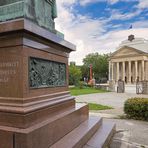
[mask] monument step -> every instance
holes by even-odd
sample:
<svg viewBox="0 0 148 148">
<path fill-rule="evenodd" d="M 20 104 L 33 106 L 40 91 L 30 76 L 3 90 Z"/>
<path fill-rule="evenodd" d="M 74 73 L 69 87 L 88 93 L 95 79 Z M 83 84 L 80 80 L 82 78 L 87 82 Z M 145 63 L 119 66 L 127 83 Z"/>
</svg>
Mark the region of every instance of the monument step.
<svg viewBox="0 0 148 148">
<path fill-rule="evenodd" d="M 101 126 L 102 122 L 102 118 L 98 117 L 89 117 L 88 120 L 87 120 L 82 123 L 76 128 L 61 139 L 56 143 L 51 146 L 50 148 L 79 148 L 83 147 L 83 146 L 92 136 L 98 129 Z"/>
<path fill-rule="evenodd" d="M 75 106 L 70 107 L 64 110 L 58 111 L 50 115 L 48 119 L 38 123 L 38 124 L 30 126 L 26 128 L 18 128 L 10 126 L 2 126 L 1 124 L 0 129 L 1 131 L 3 128 L 9 131 L 19 133 L 25 133 L 23 134 L 33 132 L 35 130 L 44 126 L 47 126 L 49 124 L 54 124 L 56 122 L 61 122 L 61 120 L 65 121 L 66 120 L 73 120 L 73 124 L 76 118 L 73 117 L 79 116 L 80 117 L 77 124 L 78 124 L 78 125 L 84 121 L 85 121 L 88 116 L 88 112 L 86 111 L 88 107 L 87 106 L 85 103 L 76 103 Z"/>
<path fill-rule="evenodd" d="M 57 111 L 57 113 L 55 113 L 46 120 L 44 120 L 41 122 L 31 126 L 27 128 L 17 128 L 5 126 L 0 126 L 0 139 L 3 138 L 1 131 L 5 131 L 7 135 L 7 131 L 9 131 L 11 135 L 10 135 L 14 142 L 16 146 L 16 148 L 46 148 L 52 145 L 67 134 L 76 128 L 81 124 L 88 119 L 88 105 L 82 103 L 78 103 L 72 108 L 67 108 L 67 110 L 63 111 Z"/>
<path fill-rule="evenodd" d="M 83 148 L 106 148 L 109 144 L 111 139 L 114 134 L 115 130 L 115 124 L 111 122 L 105 121 L 104 120 L 101 126 L 98 130 L 93 136 L 87 143 Z"/>
</svg>

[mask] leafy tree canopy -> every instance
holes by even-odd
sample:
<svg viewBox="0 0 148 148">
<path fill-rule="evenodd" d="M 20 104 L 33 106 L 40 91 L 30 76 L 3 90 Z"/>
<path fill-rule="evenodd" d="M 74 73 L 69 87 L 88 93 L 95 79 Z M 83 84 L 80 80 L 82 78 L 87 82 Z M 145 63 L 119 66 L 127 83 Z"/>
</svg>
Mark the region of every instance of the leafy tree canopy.
<svg viewBox="0 0 148 148">
<path fill-rule="evenodd" d="M 96 80 L 107 79 L 108 75 L 108 61 L 109 55 L 107 54 L 103 54 L 103 55 L 96 53 L 90 53 L 92 54 L 88 54 L 83 60 L 83 64 L 84 63 L 82 67 L 81 66 L 82 73 L 82 77 L 88 77 L 89 79 L 89 70 L 90 64 L 92 64 L 94 77 Z"/>
<path fill-rule="evenodd" d="M 81 69 L 73 64 L 72 63 L 69 67 L 69 84 L 72 85 L 78 85 L 79 82 L 82 77 Z"/>
</svg>

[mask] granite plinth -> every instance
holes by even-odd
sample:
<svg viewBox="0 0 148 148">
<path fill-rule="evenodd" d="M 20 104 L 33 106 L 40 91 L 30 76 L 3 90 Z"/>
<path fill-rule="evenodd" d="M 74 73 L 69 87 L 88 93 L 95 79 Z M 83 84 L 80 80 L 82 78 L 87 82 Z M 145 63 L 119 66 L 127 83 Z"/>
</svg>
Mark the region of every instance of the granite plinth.
<svg viewBox="0 0 148 148">
<path fill-rule="evenodd" d="M 0 130 L 0 147 L 3 148 L 14 148 L 13 145 L 14 147 L 13 140 L 13 133 L 12 132 Z"/>
<path fill-rule="evenodd" d="M 53 61 L 57 61 L 65 64 L 67 70 L 68 68 L 68 60 L 69 52 L 75 49 L 75 46 L 71 44 L 64 40 L 60 39 L 53 34 L 42 28 L 41 28 L 29 21 L 24 19 L 19 20 L 11 21 L 0 24 L 0 83 L 0 111 L 12 112 L 19 113 L 25 113 L 33 111 L 44 107 L 44 105 L 49 106 L 51 102 L 52 98 L 60 97 L 61 95 L 61 99 L 59 98 L 59 101 L 62 100 L 64 95 L 60 93 L 67 92 L 65 93 L 69 94 L 68 89 L 68 80 L 66 81 L 66 85 L 61 87 L 44 88 L 36 89 L 31 89 L 29 86 L 29 80 L 28 76 L 29 70 L 28 72 L 29 63 L 28 61 L 29 57 L 34 57 Z M 66 96 L 64 100 L 65 101 L 70 99 L 70 96 Z M 66 78 L 68 78 L 68 70 L 66 72 Z M 51 104 L 54 104 L 53 100 Z"/>
</svg>

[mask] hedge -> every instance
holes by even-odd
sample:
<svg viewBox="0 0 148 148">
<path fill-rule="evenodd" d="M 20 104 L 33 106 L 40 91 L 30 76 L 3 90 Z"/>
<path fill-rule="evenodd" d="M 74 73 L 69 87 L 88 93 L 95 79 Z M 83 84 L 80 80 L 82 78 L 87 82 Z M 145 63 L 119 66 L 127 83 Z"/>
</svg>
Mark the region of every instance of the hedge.
<svg viewBox="0 0 148 148">
<path fill-rule="evenodd" d="M 148 121 L 148 98 L 131 98 L 127 100 L 124 105 L 124 111 L 128 118 L 136 119 L 140 120 L 144 120 Z"/>
</svg>

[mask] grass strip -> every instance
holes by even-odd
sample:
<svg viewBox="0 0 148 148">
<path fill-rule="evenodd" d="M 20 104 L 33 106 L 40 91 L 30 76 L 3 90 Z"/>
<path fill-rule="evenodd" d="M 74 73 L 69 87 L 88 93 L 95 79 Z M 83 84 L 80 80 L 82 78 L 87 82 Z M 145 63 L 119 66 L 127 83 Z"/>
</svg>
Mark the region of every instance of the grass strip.
<svg viewBox="0 0 148 148">
<path fill-rule="evenodd" d="M 73 88 L 69 88 L 69 89 L 71 93 L 71 95 L 75 96 L 88 94 L 99 93 L 104 93 L 109 91 L 100 89 L 92 88 L 84 88 L 80 89 L 80 88 L 75 87 Z"/>
</svg>

